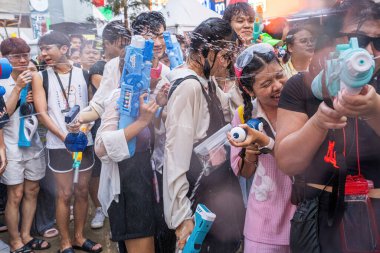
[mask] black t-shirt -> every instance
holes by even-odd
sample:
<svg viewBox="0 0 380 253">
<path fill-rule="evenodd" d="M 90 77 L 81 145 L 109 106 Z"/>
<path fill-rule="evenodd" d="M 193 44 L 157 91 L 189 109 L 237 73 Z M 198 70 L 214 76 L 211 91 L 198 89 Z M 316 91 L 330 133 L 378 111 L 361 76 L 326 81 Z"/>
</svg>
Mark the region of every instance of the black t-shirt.
<svg viewBox="0 0 380 253">
<path fill-rule="evenodd" d="M 369 127 L 365 121 L 358 119 L 358 131 L 359 155 L 361 170 L 364 177 L 374 181 L 375 188 L 380 188 L 380 137 Z M 282 92 L 279 104 L 279 108 L 306 114 L 309 118 L 314 115 L 317 110 L 319 105 L 322 101 L 318 100 L 312 93 L 310 86 L 305 84 L 304 79 L 304 74 L 299 73 L 288 80 Z M 333 172 L 330 166 L 324 162 L 324 156 L 327 154 L 329 137 L 327 137 L 321 145 L 308 168 L 304 172 L 307 182 L 323 184 L 327 184 L 332 176 Z M 346 144 L 346 158 L 348 174 L 357 174 L 357 152 L 355 119 L 349 117 L 347 127 L 345 128 Z M 335 130 L 336 143 L 343 143 L 343 131 L 339 130 Z M 378 93 L 380 84 L 378 80 L 374 79 L 374 85 Z"/>
<path fill-rule="evenodd" d="M 95 74 L 103 75 L 103 72 L 105 67 L 106 61 L 102 60 L 99 61 L 98 61 L 90 68 L 89 72 L 90 76 L 94 75 Z"/>
</svg>

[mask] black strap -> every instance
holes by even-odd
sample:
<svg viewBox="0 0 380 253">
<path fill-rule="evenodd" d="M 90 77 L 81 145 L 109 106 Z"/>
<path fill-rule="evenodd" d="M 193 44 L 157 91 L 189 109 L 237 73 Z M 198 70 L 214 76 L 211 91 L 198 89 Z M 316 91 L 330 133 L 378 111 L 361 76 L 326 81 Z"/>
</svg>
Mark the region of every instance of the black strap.
<svg viewBox="0 0 380 253">
<path fill-rule="evenodd" d="M 190 75 L 183 78 L 180 78 L 175 81 L 171 87 L 168 94 L 168 98 L 169 100 L 171 96 L 178 86 L 184 81 L 190 79 L 194 79 L 200 82 L 198 78 L 194 75 Z"/>
<path fill-rule="evenodd" d="M 46 69 L 42 71 L 43 85 L 44 91 L 45 89 L 46 102 L 48 102 L 49 85 L 49 82 L 47 69 Z"/>
<path fill-rule="evenodd" d="M 54 71 L 54 73 L 58 81 L 62 92 L 67 103 L 66 106 L 67 108 L 64 109 L 68 109 L 69 107 L 69 99 L 70 93 L 71 81 L 72 77 L 73 67 L 70 70 L 69 80 L 68 87 L 67 95 L 64 89 L 63 85 L 58 73 Z"/>
</svg>

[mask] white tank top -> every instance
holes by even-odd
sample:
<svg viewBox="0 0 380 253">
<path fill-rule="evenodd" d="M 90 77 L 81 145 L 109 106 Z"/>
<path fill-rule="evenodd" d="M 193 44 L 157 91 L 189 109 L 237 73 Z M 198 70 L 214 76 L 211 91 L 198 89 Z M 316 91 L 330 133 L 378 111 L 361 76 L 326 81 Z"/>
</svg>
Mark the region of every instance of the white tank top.
<svg viewBox="0 0 380 253">
<path fill-rule="evenodd" d="M 48 114 L 52 120 L 61 131 L 66 134 L 68 133 L 64 119 L 66 112 L 62 111 L 67 109 L 67 101 L 63 93 L 58 80 L 52 68 L 47 69 L 49 83 L 48 96 Z M 88 93 L 87 86 L 82 69 L 73 66 L 70 89 L 69 94 L 68 92 L 70 72 L 65 74 L 58 74 L 68 101 L 69 108 L 71 108 L 75 105 L 79 105 L 81 109 L 85 108 L 88 104 Z M 64 149 L 65 147 L 64 143 L 55 135 L 52 132 L 48 131 L 46 137 L 46 147 L 49 149 Z M 93 145 L 93 141 L 90 132 L 87 136 L 88 140 L 88 145 Z"/>
</svg>

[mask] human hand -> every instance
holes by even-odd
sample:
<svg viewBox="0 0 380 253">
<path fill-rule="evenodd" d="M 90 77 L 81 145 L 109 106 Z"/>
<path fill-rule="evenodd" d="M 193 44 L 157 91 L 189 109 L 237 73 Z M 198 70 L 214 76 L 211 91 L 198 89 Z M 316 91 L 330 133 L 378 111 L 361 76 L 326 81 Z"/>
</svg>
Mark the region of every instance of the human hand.
<svg viewBox="0 0 380 253">
<path fill-rule="evenodd" d="M 4 172 L 6 167 L 8 162 L 7 163 L 6 154 L 6 148 L 4 144 L 2 145 L 0 145 L 0 164 L 1 162 L 0 167 L 0 177 Z"/>
<path fill-rule="evenodd" d="M 168 96 L 170 85 L 171 84 L 167 83 L 163 85 L 159 91 L 156 97 L 156 103 L 160 106 L 162 107 L 167 105 L 168 100 Z"/>
<path fill-rule="evenodd" d="M 26 85 L 32 81 L 32 72 L 29 70 L 25 70 L 18 76 L 16 82 L 16 86 L 20 88 L 21 89 L 25 87 Z"/>
<path fill-rule="evenodd" d="M 242 142 L 236 142 L 232 137 L 230 133 L 227 134 L 227 137 L 231 145 L 236 147 L 247 148 L 253 144 L 257 143 L 261 146 L 266 146 L 269 142 L 269 137 L 265 135 L 265 134 L 250 127 L 246 124 L 238 125 L 245 130 L 246 134 L 246 139 Z"/>
<path fill-rule="evenodd" d="M 338 96 L 334 98 L 333 105 L 335 110 L 340 114 L 349 117 L 357 117 L 355 116 L 369 117 L 380 112 L 380 95 L 376 93 L 376 91 L 374 87 L 370 85 L 367 85 L 362 88 L 361 92 L 357 95 L 351 95 L 345 90 L 339 91 Z"/>
<path fill-rule="evenodd" d="M 319 106 L 317 112 L 310 119 L 314 126 L 318 127 L 318 128 L 323 130 L 336 129 L 341 129 L 345 127 L 347 123 L 347 117 L 339 113 L 335 110 L 331 108 L 324 102 L 322 102 Z"/>
<path fill-rule="evenodd" d="M 148 125 L 152 120 L 155 114 L 159 107 L 156 103 L 155 101 L 150 101 L 150 102 L 146 104 L 144 100 L 148 95 L 149 94 L 145 93 L 140 96 L 140 112 L 139 110 L 140 116 L 139 114 L 138 120 L 146 125 Z"/>
<path fill-rule="evenodd" d="M 192 232 L 194 228 L 194 224 L 193 219 L 186 219 L 188 220 L 184 220 L 177 228 L 175 232 L 177 239 L 177 248 L 181 251 L 184 247 L 188 238 Z"/>
<path fill-rule="evenodd" d="M 28 91 L 27 97 L 26 98 L 26 102 L 29 103 L 33 103 L 33 98 L 32 91 Z"/>
</svg>

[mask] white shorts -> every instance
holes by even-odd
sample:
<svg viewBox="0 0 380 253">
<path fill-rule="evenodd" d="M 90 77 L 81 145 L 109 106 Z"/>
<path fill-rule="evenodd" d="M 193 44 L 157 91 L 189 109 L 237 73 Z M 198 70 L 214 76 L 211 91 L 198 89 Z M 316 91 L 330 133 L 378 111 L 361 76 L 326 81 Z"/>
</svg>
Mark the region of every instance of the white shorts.
<svg viewBox="0 0 380 253">
<path fill-rule="evenodd" d="M 1 182 L 6 185 L 15 185 L 23 183 L 25 179 L 32 181 L 37 181 L 42 179 L 45 175 L 46 169 L 45 156 L 41 155 L 40 157 L 36 158 L 26 161 L 9 161 L 5 170 L 1 178 Z"/>
<path fill-rule="evenodd" d="M 244 244 L 244 253 L 290 253 L 290 249 L 289 245 L 278 245 L 261 243 L 252 241 L 246 238 L 245 237 Z"/>
</svg>

